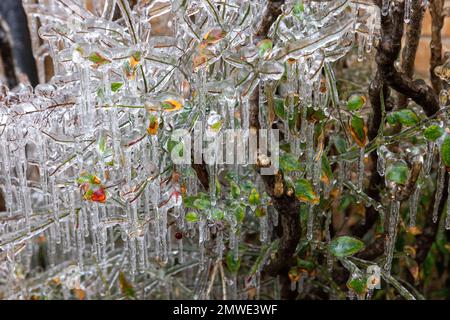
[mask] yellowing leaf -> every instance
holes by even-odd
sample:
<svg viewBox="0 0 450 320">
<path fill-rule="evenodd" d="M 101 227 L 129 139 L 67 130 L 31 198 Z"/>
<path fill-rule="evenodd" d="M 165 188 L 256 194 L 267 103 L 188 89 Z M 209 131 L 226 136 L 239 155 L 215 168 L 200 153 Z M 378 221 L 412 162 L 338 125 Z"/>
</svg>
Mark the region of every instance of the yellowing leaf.
<svg viewBox="0 0 450 320">
<path fill-rule="evenodd" d="M 172 112 L 180 109 L 184 106 L 178 101 L 173 99 L 167 99 L 161 103 L 161 105 L 164 111 L 168 112 Z"/>
<path fill-rule="evenodd" d="M 111 60 L 108 59 L 101 55 L 100 53 L 94 52 L 89 55 L 88 58 L 89 61 L 93 62 L 93 67 L 97 68 L 98 67 L 105 64 L 111 63 Z"/>
<path fill-rule="evenodd" d="M 309 203 L 316 204 L 318 203 L 320 199 L 316 192 L 314 190 L 311 183 L 308 180 L 304 179 L 300 179 L 295 182 L 295 194 L 297 198 L 301 201 Z"/>
<path fill-rule="evenodd" d="M 127 297 L 133 297 L 135 296 L 135 292 L 133 287 L 128 281 L 124 273 L 120 271 L 119 276 L 119 283 L 121 292 Z"/>
<path fill-rule="evenodd" d="M 212 45 L 217 43 L 221 40 L 226 36 L 226 32 L 221 29 L 217 28 L 213 29 L 212 29 L 205 34 L 203 38 L 202 44 L 208 45 Z"/>
<path fill-rule="evenodd" d="M 149 125 L 147 129 L 147 133 L 150 135 L 156 135 L 158 131 L 159 125 L 158 119 L 157 116 L 153 115 L 150 116 L 150 121 Z"/>
<path fill-rule="evenodd" d="M 367 135 L 367 128 L 364 123 L 363 119 L 357 116 L 353 116 L 351 121 L 350 130 L 351 135 L 354 140 L 358 146 L 362 148 L 366 145 Z"/>
</svg>

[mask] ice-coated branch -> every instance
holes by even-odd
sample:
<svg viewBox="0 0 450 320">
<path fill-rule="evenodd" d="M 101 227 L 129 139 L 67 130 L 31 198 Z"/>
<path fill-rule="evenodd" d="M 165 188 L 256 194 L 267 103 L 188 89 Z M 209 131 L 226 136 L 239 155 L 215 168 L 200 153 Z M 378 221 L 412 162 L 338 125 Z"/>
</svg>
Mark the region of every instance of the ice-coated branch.
<svg viewBox="0 0 450 320">
<path fill-rule="evenodd" d="M 439 103 L 437 97 L 432 88 L 427 85 L 423 80 L 412 80 L 404 73 L 398 71 L 395 66 L 396 61 L 401 49 L 404 30 L 404 2 L 394 4 L 391 8 L 390 14 L 386 16 L 382 15 L 381 20 L 381 40 L 378 49 L 376 60 L 381 79 L 386 84 L 398 92 L 411 99 L 421 106 L 426 114 L 429 116 L 435 113 L 439 110 Z"/>
</svg>

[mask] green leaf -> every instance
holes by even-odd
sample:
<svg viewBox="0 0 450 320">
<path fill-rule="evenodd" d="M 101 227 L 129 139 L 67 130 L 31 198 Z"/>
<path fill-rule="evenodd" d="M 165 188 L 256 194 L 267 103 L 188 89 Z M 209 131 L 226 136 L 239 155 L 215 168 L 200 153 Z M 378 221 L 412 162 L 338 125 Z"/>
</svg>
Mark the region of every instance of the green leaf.
<svg viewBox="0 0 450 320">
<path fill-rule="evenodd" d="M 346 141 L 343 137 L 339 135 L 335 135 L 334 138 L 334 144 L 336 149 L 339 154 L 342 154 L 346 152 L 347 150 L 347 145 Z"/>
<path fill-rule="evenodd" d="M 224 216 L 224 212 L 221 210 L 217 208 L 213 208 L 211 213 L 211 217 L 215 220 L 223 220 Z"/>
<path fill-rule="evenodd" d="M 366 293 L 367 291 L 367 284 L 368 278 L 364 277 L 352 277 L 347 283 L 347 287 L 358 295 L 362 295 Z"/>
<path fill-rule="evenodd" d="M 357 111 L 361 109 L 364 105 L 366 102 L 366 98 L 362 95 L 356 94 L 352 94 L 347 101 L 347 108 L 351 111 Z"/>
<path fill-rule="evenodd" d="M 197 213 L 196 213 L 192 211 L 188 212 L 185 216 L 186 221 L 191 222 L 197 222 L 199 219 Z"/>
<path fill-rule="evenodd" d="M 284 153 L 280 156 L 279 163 L 280 167 L 282 171 L 286 173 L 294 171 L 302 171 L 302 167 L 299 162 L 297 157 L 290 153 Z"/>
<path fill-rule="evenodd" d="M 293 8 L 293 15 L 298 18 L 300 19 L 301 18 L 304 11 L 304 6 L 303 1 L 297 1 Z"/>
<path fill-rule="evenodd" d="M 446 134 L 444 138 L 444 140 L 441 147 L 441 157 L 444 164 L 447 168 L 450 168 L 450 134 Z"/>
<path fill-rule="evenodd" d="M 183 199 L 183 203 L 185 208 L 195 208 L 194 205 L 194 201 L 199 198 L 197 197 L 199 196 L 184 196 Z"/>
<path fill-rule="evenodd" d="M 363 119 L 357 116 L 353 116 L 351 120 L 351 134 L 356 143 L 361 147 L 364 147 L 366 143 L 366 134 L 367 130 Z"/>
<path fill-rule="evenodd" d="M 256 188 L 253 188 L 250 193 L 248 199 L 250 206 L 256 206 L 260 204 L 260 196 Z"/>
<path fill-rule="evenodd" d="M 245 217 L 245 206 L 241 205 L 238 205 L 235 210 L 234 213 L 237 221 L 242 223 Z"/>
<path fill-rule="evenodd" d="M 297 198 L 301 201 L 309 203 L 316 204 L 319 202 L 319 198 L 315 191 L 314 190 L 311 183 L 308 180 L 304 179 L 300 179 L 295 182 L 295 193 Z"/>
<path fill-rule="evenodd" d="M 115 82 L 111 83 L 111 91 L 113 92 L 117 92 L 123 85 L 123 83 L 119 82 Z"/>
<path fill-rule="evenodd" d="M 387 117 L 387 120 L 389 124 L 393 125 L 397 123 L 399 123 L 405 126 L 411 126 L 417 124 L 420 120 L 418 116 L 417 116 L 415 112 L 409 109 L 403 109 L 398 111 L 390 113 Z"/>
<path fill-rule="evenodd" d="M 248 180 L 241 182 L 240 187 L 242 191 L 247 193 L 251 192 L 254 187 L 255 189 L 255 186 L 252 181 Z"/>
<path fill-rule="evenodd" d="M 239 187 L 234 181 L 230 181 L 231 190 L 231 194 L 233 198 L 238 199 L 240 197 L 241 191 Z"/>
<path fill-rule="evenodd" d="M 327 118 L 327 117 L 323 110 L 321 109 L 316 109 L 311 106 L 308 106 L 307 109 L 307 119 L 310 121 L 314 122 L 318 122 L 323 120 Z"/>
<path fill-rule="evenodd" d="M 444 128 L 443 128 L 438 125 L 435 124 L 430 126 L 424 130 L 424 135 L 427 140 L 434 141 L 441 137 L 444 133 L 445 132 Z"/>
<path fill-rule="evenodd" d="M 386 177 L 389 181 L 396 183 L 396 184 L 405 185 L 407 181 L 409 169 L 406 163 L 402 161 L 398 161 L 392 164 L 387 168 Z"/>
<path fill-rule="evenodd" d="M 279 98 L 276 98 L 275 101 L 275 110 L 274 110 L 277 117 L 281 119 L 285 119 L 286 117 L 286 113 L 285 109 L 284 100 Z"/>
<path fill-rule="evenodd" d="M 273 46 L 272 40 L 268 39 L 263 39 L 258 45 L 259 51 L 259 55 L 261 58 L 265 56 L 272 50 Z"/>
<path fill-rule="evenodd" d="M 336 257 L 341 258 L 353 255 L 358 252 L 365 248 L 364 244 L 361 240 L 348 236 L 341 236 L 332 240 L 328 246 L 329 251 Z"/>
<path fill-rule="evenodd" d="M 240 259 L 236 260 L 234 260 L 234 254 L 232 251 L 228 251 L 227 255 L 226 256 L 226 263 L 228 270 L 232 273 L 237 273 L 240 267 Z"/>
<path fill-rule="evenodd" d="M 301 259 L 297 257 L 297 267 L 301 268 L 302 269 L 307 270 L 309 272 L 313 271 L 315 269 L 315 265 L 312 261 L 306 260 Z"/>
<path fill-rule="evenodd" d="M 111 63 L 111 61 L 101 55 L 100 53 L 94 52 L 95 53 L 91 53 L 88 57 L 88 60 L 92 62 L 96 65 L 101 65 Z"/>
<path fill-rule="evenodd" d="M 324 153 L 322 156 L 322 174 L 323 178 L 324 176 L 328 179 L 328 183 L 333 177 L 333 175 L 331 167 L 328 159 L 326 155 Z"/>
<path fill-rule="evenodd" d="M 266 213 L 263 207 L 259 206 L 258 206 L 255 211 L 255 216 L 259 218 L 263 217 L 267 214 Z"/>
<path fill-rule="evenodd" d="M 193 204 L 194 207 L 199 210 L 205 210 L 211 207 L 211 201 L 205 198 L 198 198 L 200 199 L 196 199 Z"/>
<path fill-rule="evenodd" d="M 105 135 L 101 135 L 98 140 L 98 148 L 100 152 L 100 153 L 104 153 L 106 150 L 106 140 L 104 136 Z"/>
</svg>

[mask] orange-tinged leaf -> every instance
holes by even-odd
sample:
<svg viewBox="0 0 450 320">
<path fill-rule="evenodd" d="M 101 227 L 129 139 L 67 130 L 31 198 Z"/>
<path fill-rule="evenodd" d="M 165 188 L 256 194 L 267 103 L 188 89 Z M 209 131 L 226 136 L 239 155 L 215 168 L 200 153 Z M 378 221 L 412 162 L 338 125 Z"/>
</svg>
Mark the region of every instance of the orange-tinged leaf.
<svg viewBox="0 0 450 320">
<path fill-rule="evenodd" d="M 149 125 L 147 129 L 147 133 L 150 135 L 156 135 L 158 131 L 159 125 L 158 118 L 155 116 L 151 116 Z"/>
<path fill-rule="evenodd" d="M 101 180 L 96 176 L 92 176 L 92 183 L 95 184 L 101 184 Z"/>
<path fill-rule="evenodd" d="M 167 99 L 161 103 L 162 106 L 164 111 L 168 112 L 172 112 L 180 109 L 184 106 L 178 101 L 173 99 Z"/>
<path fill-rule="evenodd" d="M 364 121 L 361 117 L 353 116 L 352 121 L 351 119 L 350 132 L 352 137 L 358 146 L 362 148 L 365 147 L 367 140 L 367 128 L 364 123 Z"/>
<path fill-rule="evenodd" d="M 315 204 L 319 203 L 320 199 L 316 192 L 314 190 L 312 185 L 308 180 L 304 179 L 300 179 L 295 182 L 295 193 L 297 198 L 301 201 L 309 203 Z"/>
<path fill-rule="evenodd" d="M 74 288 L 73 290 L 72 288 L 73 295 L 79 300 L 84 300 L 86 295 L 85 291 L 79 288 Z"/>
<path fill-rule="evenodd" d="M 226 36 L 226 32 L 219 28 L 216 28 L 212 29 L 205 34 L 202 43 L 203 43 L 207 45 L 212 45 L 217 43 L 221 40 Z"/>
<path fill-rule="evenodd" d="M 92 66 L 95 68 L 97 68 L 102 65 L 106 64 L 111 63 L 111 60 L 108 59 L 99 53 L 95 52 L 88 56 L 88 60 L 89 60 L 94 63 L 93 64 Z"/>
<path fill-rule="evenodd" d="M 407 229 L 407 232 L 415 236 L 421 234 L 422 234 L 422 229 L 420 227 L 414 226 L 415 227 L 411 227 Z"/>
<path fill-rule="evenodd" d="M 196 72 L 201 68 L 205 66 L 206 66 L 207 60 L 208 62 L 208 58 L 206 55 L 202 54 L 201 54 L 197 56 L 193 59 L 193 64 L 194 72 Z"/>
<path fill-rule="evenodd" d="M 100 189 L 95 190 L 92 194 L 90 199 L 91 201 L 103 203 L 106 202 L 106 193 L 104 189 L 102 188 L 98 188 Z"/>
<path fill-rule="evenodd" d="M 134 297 L 135 293 L 133 286 L 129 283 L 124 273 L 120 271 L 119 276 L 119 283 L 121 292 L 128 297 Z"/>
</svg>

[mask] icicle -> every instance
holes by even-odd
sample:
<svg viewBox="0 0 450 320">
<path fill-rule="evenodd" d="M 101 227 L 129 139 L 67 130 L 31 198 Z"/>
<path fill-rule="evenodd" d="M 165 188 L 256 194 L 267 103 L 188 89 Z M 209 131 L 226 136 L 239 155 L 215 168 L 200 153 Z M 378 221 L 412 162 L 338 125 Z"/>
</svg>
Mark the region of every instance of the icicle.
<svg viewBox="0 0 450 320">
<path fill-rule="evenodd" d="M 307 230 L 307 240 L 310 241 L 313 239 L 313 235 L 314 219 L 314 205 L 312 204 L 308 204 L 308 211 Z"/>
<path fill-rule="evenodd" d="M 256 300 L 260 300 L 260 296 L 261 282 L 261 272 L 258 270 L 255 274 L 255 285 L 256 293 L 255 298 Z"/>
<path fill-rule="evenodd" d="M 306 142 L 307 138 L 308 125 L 307 114 L 307 107 L 303 105 L 300 109 L 302 114 L 301 117 L 301 123 L 300 142 L 302 143 Z"/>
<path fill-rule="evenodd" d="M 357 192 L 362 192 L 363 190 L 363 183 L 365 171 L 364 161 L 365 157 L 365 152 L 364 148 L 360 148 L 360 153 L 358 165 L 358 175 L 357 188 L 358 188 Z"/>
<path fill-rule="evenodd" d="M 382 0 L 382 5 L 381 12 L 383 16 L 387 16 L 389 14 L 390 6 L 390 0 Z"/>
<path fill-rule="evenodd" d="M 136 269 L 137 265 L 136 264 L 137 260 L 136 258 L 137 254 L 136 249 L 136 243 L 135 238 L 131 238 L 129 242 L 128 240 L 129 250 L 130 269 L 130 272 L 133 279 L 136 273 Z"/>
<path fill-rule="evenodd" d="M 316 161 L 313 164 L 314 168 L 312 169 L 314 170 L 313 177 L 313 184 L 317 193 L 320 193 L 321 189 L 321 184 L 320 186 L 322 175 L 322 161 L 321 159 Z"/>
<path fill-rule="evenodd" d="M 167 237 L 168 233 L 167 224 L 167 208 L 161 208 L 160 213 L 160 229 L 161 233 L 160 238 L 161 242 L 161 246 L 162 254 L 161 259 L 165 264 L 168 260 L 168 254 Z"/>
<path fill-rule="evenodd" d="M 409 23 L 411 18 L 411 1 L 413 0 L 405 0 L 405 4 L 404 11 L 405 9 L 404 16 L 404 21 L 405 23 Z M 420 0 L 416 0 L 418 1 Z"/>
<path fill-rule="evenodd" d="M 424 167 L 424 173 L 425 177 L 428 177 L 430 173 L 434 157 L 435 144 L 436 143 L 432 141 L 428 141 L 427 144 L 427 153 L 425 162 Z"/>
<path fill-rule="evenodd" d="M 306 171 L 307 179 L 312 179 L 313 173 L 312 167 L 314 163 L 314 133 L 314 123 L 308 123 L 308 126 L 306 136 L 306 141 L 307 147 L 306 145 L 307 160 Z"/>
<path fill-rule="evenodd" d="M 136 238 L 138 245 L 139 252 L 138 256 L 139 260 L 139 269 L 142 273 L 145 269 L 145 237 L 141 236 L 140 236 Z"/>
<path fill-rule="evenodd" d="M 439 206 L 442 196 L 443 192 L 443 188 L 445 180 L 445 176 L 446 170 L 441 160 L 440 165 L 438 171 L 437 183 L 436 184 L 435 199 L 432 218 L 432 219 L 435 224 L 438 220 L 439 214 L 440 214 L 439 210 Z"/>
<path fill-rule="evenodd" d="M 420 189 L 421 189 L 420 185 L 417 185 L 410 199 L 410 208 L 409 223 L 409 227 L 411 228 L 415 227 L 416 223 L 416 217 L 418 206 L 419 205 L 418 202 L 420 193 Z"/>
<path fill-rule="evenodd" d="M 264 216 L 259 219 L 260 225 L 260 239 L 261 243 L 265 243 L 267 241 L 268 231 L 268 216 L 266 213 Z"/>
<path fill-rule="evenodd" d="M 19 178 L 21 189 L 21 193 L 24 206 L 26 226 L 28 233 L 30 230 L 30 219 L 32 212 L 31 200 L 30 191 L 27 185 L 27 170 L 28 164 L 25 153 L 25 145 L 19 149 Z"/>
<path fill-rule="evenodd" d="M 384 268 L 388 273 L 390 273 L 395 247 L 397 232 L 397 227 L 399 219 L 400 203 L 399 201 L 393 200 L 390 205 L 389 223 L 388 228 L 388 237 L 386 243 L 385 251 L 386 257 L 386 262 Z"/>
<path fill-rule="evenodd" d="M 56 184 L 54 176 L 50 177 L 50 187 L 51 193 L 52 209 L 54 221 L 55 229 L 55 240 L 58 245 L 61 241 L 61 234 L 60 227 L 59 214 L 58 193 L 58 189 L 56 188 Z"/>
<path fill-rule="evenodd" d="M 363 61 L 365 48 L 365 44 L 366 40 L 365 36 L 358 34 L 358 44 L 357 55 L 357 59 L 359 62 Z"/>
<path fill-rule="evenodd" d="M 5 186 L 4 195 L 6 208 L 11 216 L 13 209 L 12 187 L 11 176 L 10 158 L 10 154 L 8 144 L 6 141 L 1 141 L 0 144 L 0 148 L 2 156 L 2 160 L 4 176 L 6 181 Z"/>
<path fill-rule="evenodd" d="M 332 221 L 332 211 L 330 210 L 326 212 L 325 231 L 325 239 L 327 242 L 328 244 L 331 240 L 331 237 L 330 228 Z M 334 260 L 333 255 L 329 252 L 327 252 L 327 268 L 330 273 L 332 272 Z"/>
</svg>

